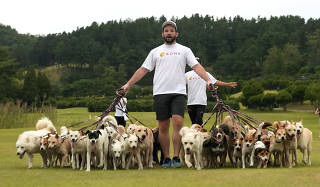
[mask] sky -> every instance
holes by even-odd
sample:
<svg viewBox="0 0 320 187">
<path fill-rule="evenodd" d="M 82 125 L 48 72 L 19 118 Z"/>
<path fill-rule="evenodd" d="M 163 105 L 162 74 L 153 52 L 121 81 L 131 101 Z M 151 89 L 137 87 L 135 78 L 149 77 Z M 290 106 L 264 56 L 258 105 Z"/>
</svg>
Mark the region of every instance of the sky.
<svg viewBox="0 0 320 187">
<path fill-rule="evenodd" d="M 189 17 L 197 13 L 204 16 L 209 15 L 215 18 L 240 16 L 247 19 L 262 17 L 270 18 L 270 16 L 293 15 L 301 16 L 307 20 L 310 18 L 320 19 L 320 0 L 218 0 L 195 0 L 191 1 L 181 0 L 162 0 L 158 1 L 148 0 L 0 0 L 0 23 L 4 25 L 8 25 L 15 29 L 20 33 L 24 34 L 41 35 L 46 35 L 50 33 L 54 33 L 71 32 L 77 28 L 89 26 L 92 22 L 103 23 L 112 20 L 124 20 L 129 19 L 133 20 L 143 17 L 149 17 L 153 16 L 158 18 L 163 15 L 168 19 L 173 17 L 178 18 L 185 16 Z"/>
</svg>

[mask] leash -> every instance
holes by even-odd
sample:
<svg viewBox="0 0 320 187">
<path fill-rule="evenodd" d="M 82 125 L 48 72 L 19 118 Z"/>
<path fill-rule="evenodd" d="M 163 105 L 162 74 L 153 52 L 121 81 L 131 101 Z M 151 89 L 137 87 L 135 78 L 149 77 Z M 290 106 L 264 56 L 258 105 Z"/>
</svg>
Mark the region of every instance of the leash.
<svg viewBox="0 0 320 187">
<path fill-rule="evenodd" d="M 125 93 L 123 89 L 118 89 L 115 94 L 116 94 L 116 96 L 113 101 L 105 111 L 104 111 L 101 115 L 97 116 L 101 118 L 97 121 L 80 129 L 79 130 L 79 131 L 83 131 L 92 126 L 95 125 L 99 124 L 105 116 L 107 116 L 110 112 L 114 110 L 115 106 L 119 103 L 121 98 L 125 96 Z"/>
<path fill-rule="evenodd" d="M 144 123 L 139 120 L 133 115 L 128 115 L 130 114 L 126 111 L 122 111 L 124 110 L 117 108 L 121 111 L 124 112 L 126 116 L 127 116 L 131 123 L 135 123 L 130 119 L 132 118 L 144 126 L 147 127 Z"/>
<path fill-rule="evenodd" d="M 203 126 L 208 123 L 208 122 L 215 113 L 216 115 L 215 122 L 210 130 L 211 132 L 213 128 L 217 126 L 219 120 L 220 124 L 221 123 L 223 115 L 224 112 L 228 112 L 234 124 L 237 121 L 242 129 L 243 131 L 244 129 L 244 125 L 247 125 L 255 129 L 261 121 L 246 114 L 240 112 L 233 109 L 229 106 L 224 103 L 222 99 L 219 98 L 217 90 L 218 90 L 218 87 L 211 84 L 209 87 L 212 97 L 214 97 L 215 98 L 217 103 L 216 103 L 211 111 L 212 114 L 209 117 L 201 126 Z"/>
</svg>

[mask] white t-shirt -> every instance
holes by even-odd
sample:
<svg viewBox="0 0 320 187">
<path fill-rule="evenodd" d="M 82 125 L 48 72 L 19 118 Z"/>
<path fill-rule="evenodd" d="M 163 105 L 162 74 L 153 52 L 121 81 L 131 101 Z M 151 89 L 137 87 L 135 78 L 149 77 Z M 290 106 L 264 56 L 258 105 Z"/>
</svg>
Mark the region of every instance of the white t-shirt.
<svg viewBox="0 0 320 187">
<path fill-rule="evenodd" d="M 186 95 L 186 81 L 184 76 L 185 72 L 186 64 L 191 67 L 191 68 L 198 63 L 195 57 L 190 48 L 184 46 L 180 44 L 176 43 L 177 44 L 168 45 L 164 44 L 158 47 L 151 50 L 149 54 L 142 65 L 142 66 L 150 71 L 155 70 L 153 82 L 153 95 L 165 94 L 174 93 L 182 94 Z"/>
<path fill-rule="evenodd" d="M 194 70 L 185 73 L 185 77 L 188 87 L 188 100 L 187 105 L 207 105 L 206 85 L 206 81 L 201 78 Z M 206 72 L 209 78 L 214 85 L 217 81 L 210 73 Z"/>
<path fill-rule="evenodd" d="M 122 116 L 126 116 L 124 111 L 126 111 L 126 104 L 124 103 L 127 103 L 127 98 L 121 98 L 120 102 L 115 106 L 115 116 L 122 117 Z"/>
</svg>

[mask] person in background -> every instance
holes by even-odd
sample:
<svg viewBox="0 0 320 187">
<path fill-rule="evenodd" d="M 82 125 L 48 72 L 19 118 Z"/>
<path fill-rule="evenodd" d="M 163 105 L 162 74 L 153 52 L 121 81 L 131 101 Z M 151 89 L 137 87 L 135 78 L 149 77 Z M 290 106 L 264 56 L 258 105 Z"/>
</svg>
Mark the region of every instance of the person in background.
<svg viewBox="0 0 320 187">
<path fill-rule="evenodd" d="M 117 121 L 118 125 L 121 125 L 125 127 L 126 125 L 126 120 L 128 120 L 127 116 L 126 115 L 126 110 L 127 98 L 123 97 L 122 97 L 120 101 L 115 107 L 115 117 Z"/>
<path fill-rule="evenodd" d="M 206 83 L 194 70 L 192 70 L 186 73 L 185 72 L 185 76 L 187 84 L 187 94 L 188 98 L 187 105 L 188 113 L 191 120 L 192 124 L 197 124 L 202 125 L 203 123 L 203 116 L 207 104 Z M 217 80 L 213 77 L 210 73 L 206 72 L 211 81 L 214 85 L 221 86 L 226 86 L 231 87 L 233 88 L 237 86 L 237 82 L 225 82 Z M 199 58 L 197 57 L 196 56 L 197 61 L 201 64 L 202 64 Z"/>
</svg>

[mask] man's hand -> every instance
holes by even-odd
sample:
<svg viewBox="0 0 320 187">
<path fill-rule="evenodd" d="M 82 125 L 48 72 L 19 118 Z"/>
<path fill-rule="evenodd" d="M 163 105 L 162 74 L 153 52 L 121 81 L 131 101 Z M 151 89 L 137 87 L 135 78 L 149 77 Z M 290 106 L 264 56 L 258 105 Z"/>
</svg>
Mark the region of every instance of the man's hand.
<svg viewBox="0 0 320 187">
<path fill-rule="evenodd" d="M 235 88 L 237 86 L 237 82 L 230 82 L 228 83 L 230 87 Z"/>
</svg>

